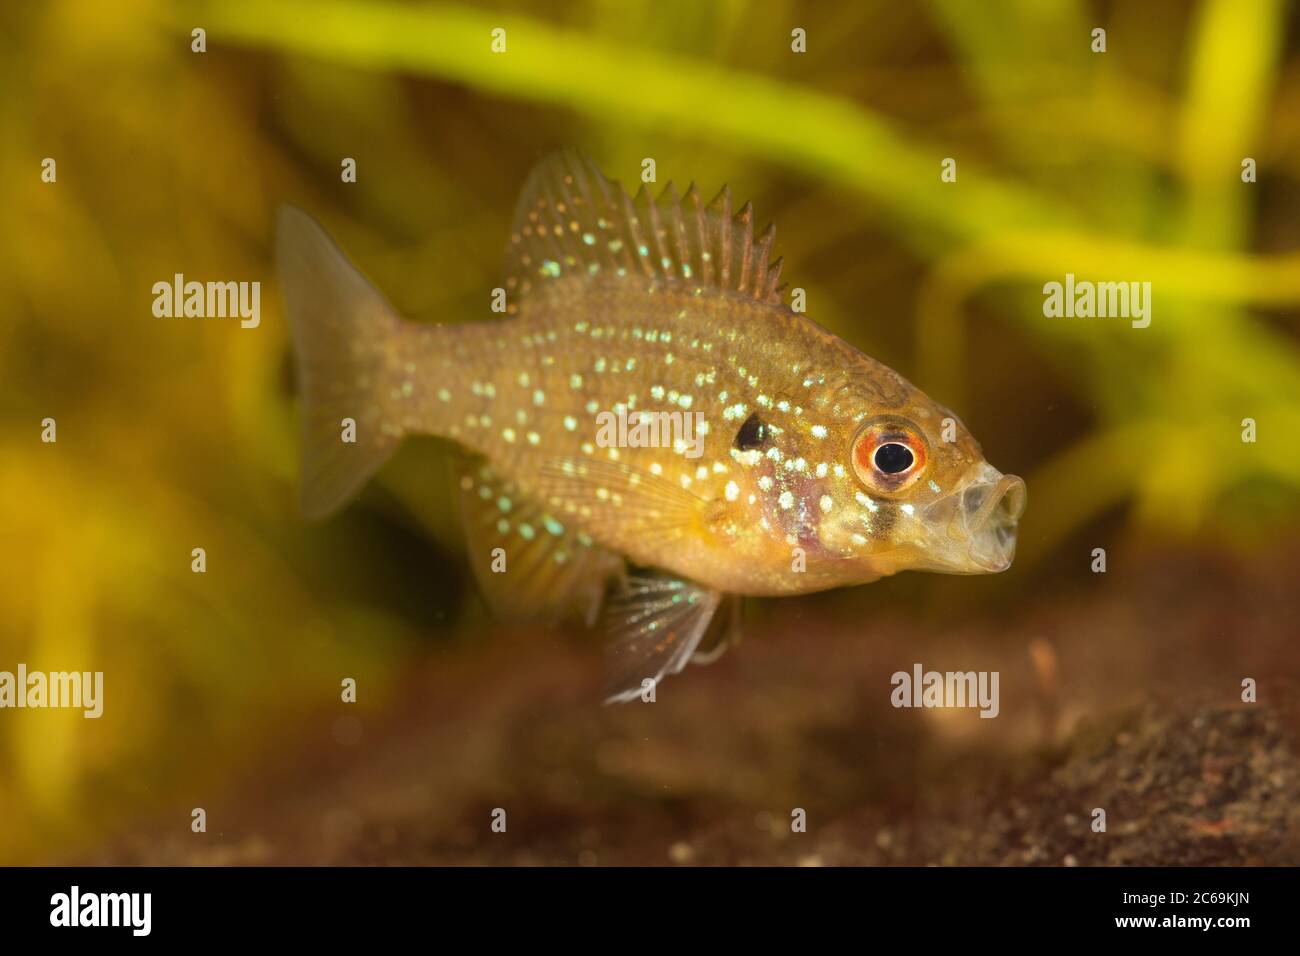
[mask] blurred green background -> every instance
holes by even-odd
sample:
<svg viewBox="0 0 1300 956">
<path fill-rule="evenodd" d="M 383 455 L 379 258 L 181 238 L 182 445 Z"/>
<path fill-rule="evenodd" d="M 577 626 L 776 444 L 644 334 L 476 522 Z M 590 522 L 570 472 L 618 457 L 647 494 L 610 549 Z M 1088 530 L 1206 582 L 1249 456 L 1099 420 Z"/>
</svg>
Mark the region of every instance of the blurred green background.
<svg viewBox="0 0 1300 956">
<path fill-rule="evenodd" d="M 440 443 L 410 441 L 357 505 L 324 526 L 306 526 L 295 514 L 297 440 L 287 333 L 270 255 L 275 205 L 290 200 L 317 216 L 405 316 L 432 321 L 486 321 L 516 195 L 532 163 L 555 148 L 575 145 L 628 185 L 652 156 L 660 178 L 753 200 L 760 224 L 775 221 L 786 281 L 807 290 L 810 315 L 960 412 L 997 468 L 1026 477 L 1030 498 L 1015 569 L 977 582 L 918 575 L 809 600 L 827 616 L 850 624 L 885 604 L 926 622 L 1013 619 L 1025 603 L 1092 588 L 1091 548 L 1107 547 L 1112 571 L 1132 578 L 1163 550 L 1204 553 L 1247 570 L 1295 558 L 1300 474 L 1300 16 L 1293 5 L 1263 0 L 1108 4 L 1064 0 L 830 4 L 584 0 L 574 3 L 164 2 L 6 4 L 0 24 L 0 582 L 0 668 L 104 670 L 107 712 L 99 722 L 60 712 L 0 712 L 0 862 L 38 862 L 112 841 L 130 821 L 166 817 L 187 833 L 190 811 L 323 723 L 336 738 L 340 677 L 361 682 L 360 714 L 381 714 L 420 692 L 402 677 L 423 666 L 490 652 L 495 636 L 466 571 Z M 1153 322 L 1043 318 L 1041 286 L 1070 272 L 1082 279 L 1151 281 Z M 261 280 L 263 323 L 153 317 L 151 285 L 181 272 L 190 280 Z M 207 549 L 208 573 L 190 572 L 191 548 Z M 357 183 L 340 182 L 342 158 L 357 159 Z M 57 419 L 57 444 L 40 442 L 44 418 Z M 957 182 L 940 182 L 943 158 L 957 159 Z M 1107 29 L 1107 52 L 1092 53 L 1092 28 Z M 1243 158 L 1258 163 L 1258 183 L 1241 182 Z M 807 30 L 807 53 L 791 52 L 793 28 Z M 206 29 L 207 52 L 191 52 L 192 28 Z M 491 30 L 506 29 L 506 53 L 491 53 Z M 57 183 L 41 181 L 43 158 L 57 160 Z M 489 695 L 498 670 L 470 671 Z M 1240 441 L 1246 417 L 1257 421 L 1258 442 Z"/>
</svg>

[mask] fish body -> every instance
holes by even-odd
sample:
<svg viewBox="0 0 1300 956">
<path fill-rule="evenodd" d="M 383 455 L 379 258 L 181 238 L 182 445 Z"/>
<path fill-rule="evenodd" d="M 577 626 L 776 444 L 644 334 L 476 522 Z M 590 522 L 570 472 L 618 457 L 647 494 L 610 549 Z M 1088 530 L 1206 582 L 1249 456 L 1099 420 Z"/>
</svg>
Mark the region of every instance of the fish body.
<svg viewBox="0 0 1300 956">
<path fill-rule="evenodd" d="M 967 574 L 1000 571 L 1010 564 L 1025 489 L 1020 479 L 993 470 L 960 420 L 896 373 L 784 305 L 778 287 L 780 264 L 769 261 L 773 230 L 755 240 L 749 206 L 734 215 L 727 190 L 706 207 L 696 191 L 631 198 L 582 157 L 567 151 L 539 163 L 521 197 L 507 252 L 505 288 L 508 316 L 500 321 L 441 326 L 403 322 L 307 215 L 288 208 L 281 212 L 278 248 L 304 395 L 304 512 L 322 518 L 353 497 L 405 434 L 432 434 L 453 440 L 463 448 L 459 478 L 466 528 L 479 580 L 496 606 L 545 617 L 576 610 L 611 631 L 611 699 L 630 699 L 690 661 L 711 658 L 736 639 L 736 597 L 789 595 L 863 583 L 909 568 Z M 343 421 L 355 421 L 354 441 L 343 441 Z M 504 569 L 490 570 L 489 555 L 504 556 Z"/>
</svg>

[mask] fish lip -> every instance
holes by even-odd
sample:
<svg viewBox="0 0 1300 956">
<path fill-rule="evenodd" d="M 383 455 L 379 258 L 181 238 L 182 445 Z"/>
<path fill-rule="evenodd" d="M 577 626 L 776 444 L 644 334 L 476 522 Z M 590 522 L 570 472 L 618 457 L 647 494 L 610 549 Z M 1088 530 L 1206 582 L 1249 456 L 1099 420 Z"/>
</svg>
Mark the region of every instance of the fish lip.
<svg viewBox="0 0 1300 956">
<path fill-rule="evenodd" d="M 968 553 L 971 561 L 983 571 L 990 573 L 1000 573 L 1009 569 L 1014 559 L 1016 547 L 1016 531 L 1014 523 L 991 528 L 974 540 Z M 980 546 L 981 541 L 991 535 L 993 539 L 987 548 Z"/>
<path fill-rule="evenodd" d="M 1015 475 L 1001 475 L 988 489 L 976 512 L 968 521 L 970 540 L 969 556 L 973 563 L 989 573 L 1000 573 L 1010 567 L 1015 555 L 1018 522 L 1025 509 L 1027 495 L 1024 481 Z"/>
<path fill-rule="evenodd" d="M 967 482 L 929 507 L 927 514 L 939 534 L 946 538 L 937 548 L 951 556 L 943 561 L 948 570 L 958 573 L 999 573 L 1010 568 L 1015 555 L 1017 524 L 1025 509 L 1026 495 L 1024 482 L 1015 475 L 1005 475 L 983 462 Z"/>
<path fill-rule="evenodd" d="M 1010 568 L 1016 552 L 1018 522 L 1025 510 L 1027 495 L 1024 481 L 1015 475 L 1005 475 L 985 462 L 979 462 L 950 493 L 930 502 L 920 513 L 928 532 L 914 566 L 951 574 L 979 574 L 1000 573 Z"/>
<path fill-rule="evenodd" d="M 983 492 L 974 514 L 965 518 L 966 529 L 971 536 L 978 534 L 993 520 L 995 512 L 1001 510 L 997 517 L 999 523 L 1014 526 L 1024 511 L 1026 497 L 1024 481 L 1015 475 L 1001 475 L 994 481 L 984 481 L 975 483 L 963 490 L 963 502 L 974 492 Z"/>
</svg>

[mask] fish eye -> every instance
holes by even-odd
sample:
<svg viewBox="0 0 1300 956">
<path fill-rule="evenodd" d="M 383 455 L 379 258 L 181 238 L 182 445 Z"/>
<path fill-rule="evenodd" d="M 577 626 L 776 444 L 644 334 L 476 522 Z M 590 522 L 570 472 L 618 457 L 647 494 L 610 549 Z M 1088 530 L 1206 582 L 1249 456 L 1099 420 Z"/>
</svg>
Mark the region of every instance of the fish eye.
<svg viewBox="0 0 1300 956">
<path fill-rule="evenodd" d="M 876 468 L 887 474 L 895 474 L 906 471 L 913 465 L 916 458 L 907 446 L 898 442 L 887 442 L 877 446 L 873 457 Z"/>
<path fill-rule="evenodd" d="M 919 430 L 905 419 L 887 417 L 867 422 L 859 432 L 852 447 L 852 461 L 857 477 L 872 492 L 886 496 L 900 492 L 909 487 L 924 473 L 927 460 L 927 445 Z"/>
<path fill-rule="evenodd" d="M 765 441 L 767 434 L 767 426 L 756 413 L 751 413 L 738 430 L 735 440 L 735 448 L 744 451 L 756 448 Z"/>
</svg>

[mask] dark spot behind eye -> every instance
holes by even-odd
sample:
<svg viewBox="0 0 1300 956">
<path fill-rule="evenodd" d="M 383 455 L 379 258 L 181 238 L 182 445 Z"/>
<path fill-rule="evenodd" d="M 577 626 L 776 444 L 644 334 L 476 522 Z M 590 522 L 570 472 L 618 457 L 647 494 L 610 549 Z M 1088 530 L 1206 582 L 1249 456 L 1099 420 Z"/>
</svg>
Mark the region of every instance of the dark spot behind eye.
<svg viewBox="0 0 1300 956">
<path fill-rule="evenodd" d="M 766 437 L 766 424 L 758 417 L 757 413 L 752 413 L 741 426 L 735 438 L 735 447 L 741 451 L 754 449 L 763 443 Z"/>
</svg>

